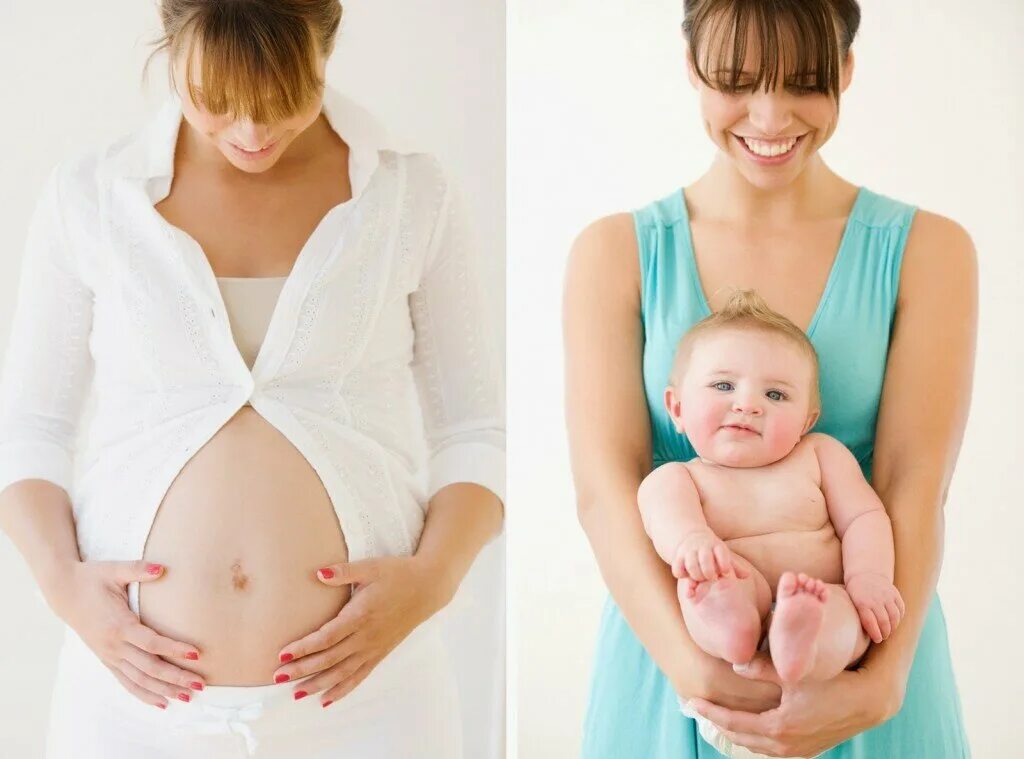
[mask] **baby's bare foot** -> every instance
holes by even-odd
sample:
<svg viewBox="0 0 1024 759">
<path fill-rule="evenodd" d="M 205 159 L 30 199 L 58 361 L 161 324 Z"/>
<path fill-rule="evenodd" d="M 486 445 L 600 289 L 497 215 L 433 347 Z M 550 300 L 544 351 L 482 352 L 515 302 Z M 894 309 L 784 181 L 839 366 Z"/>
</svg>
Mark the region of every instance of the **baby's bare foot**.
<svg viewBox="0 0 1024 759">
<path fill-rule="evenodd" d="M 691 613 L 698 618 L 694 621 L 709 632 L 713 643 L 708 652 L 731 663 L 742 664 L 748 663 L 754 657 L 761 634 L 762 626 L 756 607 L 739 581 L 732 576 L 698 583 L 693 596 L 686 599 L 684 592 L 680 592 L 680 600 L 690 605 Z"/>
<path fill-rule="evenodd" d="M 827 585 L 821 581 L 801 573 L 786 572 L 780 578 L 777 589 L 776 605 L 769 632 L 769 643 L 772 660 L 781 679 L 785 682 L 796 682 L 806 676 L 813 666 L 817 653 L 817 639 L 822 626 L 828 590 Z"/>
</svg>

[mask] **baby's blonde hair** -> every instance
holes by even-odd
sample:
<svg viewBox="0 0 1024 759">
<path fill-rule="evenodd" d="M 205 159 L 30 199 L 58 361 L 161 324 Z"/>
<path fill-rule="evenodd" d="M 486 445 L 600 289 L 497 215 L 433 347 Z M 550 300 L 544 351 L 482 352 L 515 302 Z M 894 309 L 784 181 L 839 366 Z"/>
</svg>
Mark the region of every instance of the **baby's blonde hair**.
<svg viewBox="0 0 1024 759">
<path fill-rule="evenodd" d="M 674 387 L 678 386 L 685 372 L 686 366 L 694 346 L 701 337 L 726 328 L 735 329 L 754 330 L 783 337 L 799 347 L 807 357 L 812 366 L 811 409 L 820 409 L 819 376 L 819 365 L 816 351 L 805 333 L 786 317 L 771 309 L 760 295 L 755 290 L 735 290 L 723 309 L 710 315 L 696 324 L 682 336 L 677 346 L 669 381 Z"/>
</svg>

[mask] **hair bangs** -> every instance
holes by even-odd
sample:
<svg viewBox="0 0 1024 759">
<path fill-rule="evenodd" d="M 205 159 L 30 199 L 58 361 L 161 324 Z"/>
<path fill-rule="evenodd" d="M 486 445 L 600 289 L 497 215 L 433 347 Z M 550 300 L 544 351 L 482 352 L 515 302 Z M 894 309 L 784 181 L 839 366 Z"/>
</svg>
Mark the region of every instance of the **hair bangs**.
<svg viewBox="0 0 1024 759">
<path fill-rule="evenodd" d="M 317 42 L 311 27 L 300 17 L 275 13 L 264 5 L 249 6 L 243 10 L 243 3 L 224 2 L 216 4 L 214 12 L 194 16 L 192 25 L 180 36 L 178 48 L 187 43 L 184 84 L 192 101 L 214 114 L 227 114 L 235 118 L 246 116 L 256 123 L 272 123 L 288 119 L 301 111 L 321 93 L 324 83 L 318 74 L 316 56 Z M 199 75 L 198 86 L 195 77 L 197 49 Z"/>
<path fill-rule="evenodd" d="M 815 93 L 829 95 L 838 99 L 840 86 L 840 68 L 844 45 L 837 20 L 828 0 L 708 0 L 697 7 L 684 25 L 689 42 L 689 56 L 699 79 L 711 88 L 730 93 L 774 89 L 781 83 L 784 88 L 799 93 Z M 756 50 L 756 69 L 744 69 L 751 44 Z"/>
</svg>

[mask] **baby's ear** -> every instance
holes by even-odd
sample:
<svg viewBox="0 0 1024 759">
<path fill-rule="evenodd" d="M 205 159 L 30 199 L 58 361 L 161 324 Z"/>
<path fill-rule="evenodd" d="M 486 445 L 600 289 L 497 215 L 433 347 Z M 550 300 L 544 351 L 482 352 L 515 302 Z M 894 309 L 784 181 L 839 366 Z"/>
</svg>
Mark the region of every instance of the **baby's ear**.
<svg viewBox="0 0 1024 759">
<path fill-rule="evenodd" d="M 805 426 L 801 435 L 806 435 L 814 427 L 820 416 L 820 409 L 813 409 L 809 414 Z"/>
<path fill-rule="evenodd" d="M 678 433 L 685 434 L 681 417 L 681 401 L 679 395 L 673 386 L 668 386 L 665 391 L 664 396 L 665 405 L 675 428 Z"/>
</svg>

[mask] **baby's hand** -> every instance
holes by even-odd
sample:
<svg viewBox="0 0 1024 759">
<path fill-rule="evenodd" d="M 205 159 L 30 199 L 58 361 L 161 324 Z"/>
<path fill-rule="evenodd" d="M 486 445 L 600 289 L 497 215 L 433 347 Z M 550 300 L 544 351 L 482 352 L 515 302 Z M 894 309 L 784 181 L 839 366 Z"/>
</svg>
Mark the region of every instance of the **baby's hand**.
<svg viewBox="0 0 1024 759">
<path fill-rule="evenodd" d="M 689 534 L 678 546 L 672 566 L 673 575 L 677 578 L 690 580 L 689 586 L 691 590 L 698 582 L 714 580 L 733 575 L 740 579 L 749 576 L 749 572 L 733 560 L 731 552 L 722 540 L 709 530 Z"/>
<path fill-rule="evenodd" d="M 862 626 L 873 642 L 880 643 L 889 637 L 898 625 L 905 613 L 905 604 L 898 590 L 887 578 L 880 574 L 867 572 L 856 575 L 848 579 L 845 587 L 858 612 Z"/>
</svg>

